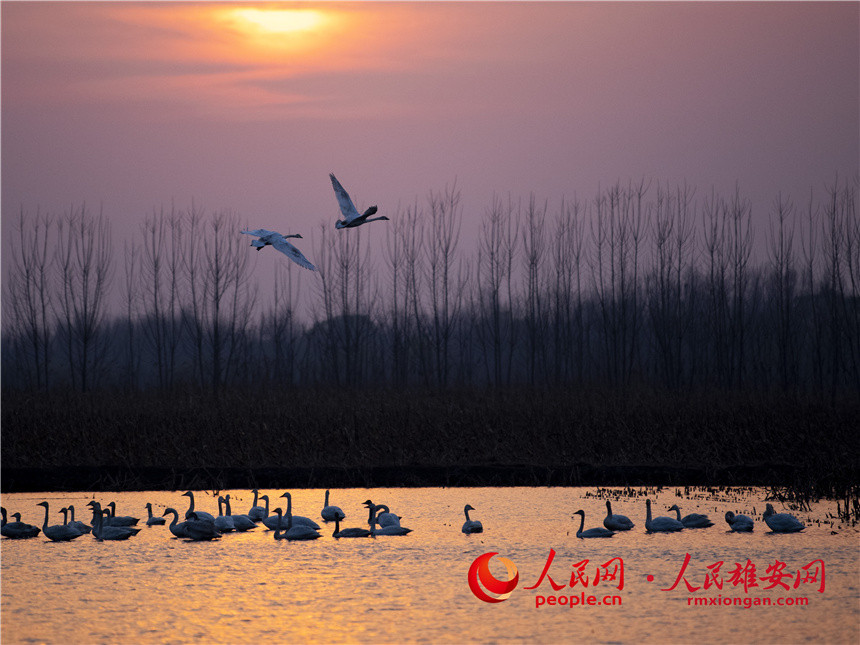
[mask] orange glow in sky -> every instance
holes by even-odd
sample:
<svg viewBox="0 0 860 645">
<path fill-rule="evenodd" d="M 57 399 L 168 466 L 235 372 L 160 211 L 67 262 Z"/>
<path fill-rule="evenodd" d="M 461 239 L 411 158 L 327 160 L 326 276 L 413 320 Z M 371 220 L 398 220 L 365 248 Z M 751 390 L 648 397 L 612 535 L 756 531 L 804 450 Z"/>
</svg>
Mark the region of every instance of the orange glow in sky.
<svg viewBox="0 0 860 645">
<path fill-rule="evenodd" d="M 314 30 L 325 23 L 325 15 L 320 11 L 308 9 L 275 9 L 240 8 L 229 10 L 230 15 L 234 17 L 240 24 L 248 26 L 265 33 L 272 33 L 281 34 Z"/>
</svg>

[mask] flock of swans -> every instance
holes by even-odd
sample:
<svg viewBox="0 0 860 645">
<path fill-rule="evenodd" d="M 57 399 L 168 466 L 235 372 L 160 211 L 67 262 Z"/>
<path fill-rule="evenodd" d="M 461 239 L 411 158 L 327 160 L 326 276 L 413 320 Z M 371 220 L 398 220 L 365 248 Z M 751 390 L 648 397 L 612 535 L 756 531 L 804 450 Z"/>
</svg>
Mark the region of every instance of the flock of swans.
<svg viewBox="0 0 860 645">
<path fill-rule="evenodd" d="M 190 490 L 182 494 L 190 500 L 182 522 L 176 508 L 168 507 L 161 516 L 153 515 L 151 502 L 145 505 L 148 514 L 146 526 L 165 525 L 173 536 L 193 541 L 218 540 L 224 533 L 248 531 L 261 525 L 274 533 L 274 540 L 312 540 L 322 537 L 319 524 L 314 519 L 292 513 L 292 497 L 288 491 L 279 496 L 286 499 L 286 510 L 276 508 L 270 512 L 268 495 L 259 495 L 259 489 L 253 489 L 254 501 L 246 514 L 233 514 L 229 494 L 218 497 L 218 516 L 195 509 L 194 493 Z M 60 524 L 49 525 L 49 503 L 44 501 L 37 504 L 46 510 L 42 528 L 21 522 L 21 513 L 13 513 L 14 522 L 7 522 L 7 510 L 2 507 L 2 536 L 12 539 L 36 538 L 40 532 L 51 541 L 70 541 L 89 533 L 98 540 L 127 540 L 142 530 L 136 526 L 140 520 L 134 517 L 116 515 L 116 502 L 111 502 L 104 508 L 95 500 L 87 504 L 93 512 L 92 526 L 75 520 L 73 505 L 60 509 L 64 521 Z M 362 504 L 368 511 L 367 527 L 342 528 L 340 524 L 347 516 L 340 507 L 330 504 L 330 491 L 326 490 L 320 517 L 325 522 L 334 522 L 335 527 L 332 535 L 335 539 L 407 535 L 413 530 L 400 525 L 401 517 L 391 512 L 387 505 L 374 503 L 369 499 Z M 646 533 L 662 533 L 707 528 L 714 525 L 707 515 L 693 513 L 683 517 L 677 504 L 668 508 L 677 516 L 652 517 L 651 500 L 646 498 Z M 603 521 L 604 527 L 585 528 L 585 511 L 577 510 L 580 520 L 576 538 L 609 538 L 618 532 L 629 531 L 636 526 L 627 516 L 613 513 L 610 501 L 606 501 L 607 514 Z M 806 527 L 791 514 L 775 512 L 772 504 L 768 503 L 762 519 L 773 533 L 792 533 L 801 531 Z M 732 532 L 752 532 L 755 526 L 751 517 L 727 511 L 724 517 Z M 464 534 L 483 533 L 482 522 L 470 518 L 471 504 L 464 507 L 465 521 L 460 529 Z M 166 522 L 166 516 L 172 516 L 170 523 Z"/>
<path fill-rule="evenodd" d="M 259 237 L 250 244 L 259 251 L 269 245 L 284 254 L 294 262 L 303 267 L 315 272 L 316 268 L 287 238 L 294 238 L 303 239 L 300 234 L 284 235 L 280 233 L 264 229 L 243 230 L 241 233 Z M 343 219 L 335 221 L 336 229 L 353 228 L 373 221 L 388 220 L 386 216 L 372 218 L 368 216 L 375 214 L 378 209 L 375 205 L 368 208 L 365 212 L 360 214 L 354 205 L 349 195 L 334 175 L 330 173 L 330 178 Z"/>
</svg>

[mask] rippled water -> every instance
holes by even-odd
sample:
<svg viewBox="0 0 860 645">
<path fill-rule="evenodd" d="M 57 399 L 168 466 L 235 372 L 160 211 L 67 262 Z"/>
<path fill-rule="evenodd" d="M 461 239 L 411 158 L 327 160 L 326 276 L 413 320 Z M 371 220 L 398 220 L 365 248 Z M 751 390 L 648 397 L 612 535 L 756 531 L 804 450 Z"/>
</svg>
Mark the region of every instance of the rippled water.
<svg viewBox="0 0 860 645">
<path fill-rule="evenodd" d="M 613 500 L 613 511 L 628 515 L 637 526 L 608 540 L 578 540 L 573 512 L 582 507 L 586 513 L 586 527 L 599 526 L 605 513 L 604 501 L 585 488 L 478 488 L 470 489 L 333 489 L 331 501 L 347 513 L 346 527 L 366 524 L 365 498 L 389 505 L 414 532 L 404 537 L 334 540 L 324 524 L 324 537 L 312 542 L 275 541 L 264 527 L 204 544 L 175 539 L 165 527 L 144 527 L 140 534 L 125 542 L 100 542 L 87 535 L 69 543 L 51 543 L 45 538 L 2 542 L 2 642 L 10 643 L 238 643 L 270 638 L 300 642 L 655 642 L 858 642 L 860 532 L 831 520 L 836 504 L 824 502 L 797 516 L 809 526 L 801 534 L 773 535 L 761 521 L 764 493 L 677 496 L 675 488 L 651 495 L 658 516 L 676 502 L 684 513 L 703 512 L 715 519 L 715 527 L 672 534 L 644 533 L 644 497 Z M 160 514 L 167 505 L 185 511 L 188 499 L 180 491 L 103 494 L 3 494 L 3 506 L 32 524 L 42 525 L 42 500 L 51 502 L 51 524 L 59 522 L 58 508 L 74 503 L 78 519 L 88 520 L 87 501 L 117 502 L 118 514 L 146 518 L 145 503 L 150 501 Z M 516 565 L 520 581 L 507 600 L 490 605 L 471 593 L 466 575 L 474 559 L 487 552 L 496 552 Z M 787 591 L 763 581 L 747 591 L 730 583 L 731 569 L 749 561 L 760 579 L 776 561 L 785 563 Z M 318 519 L 323 490 L 292 490 L 294 512 Z M 730 534 L 722 517 L 727 509 L 756 517 L 753 534 Z M 819 582 L 795 582 L 797 570 L 819 559 L 825 564 L 825 589 L 819 593 Z M 615 558 L 623 559 L 624 582 L 602 580 L 593 585 L 598 566 Z M 808 598 L 808 606 L 696 606 L 702 598 L 716 601 L 802 602 Z M 466 502 L 478 509 L 471 515 L 484 523 L 485 533 L 468 537 L 460 532 Z M 588 586 L 569 586 L 573 566 L 587 559 Z M 253 497 L 248 491 L 230 491 L 235 512 L 247 512 Z M 197 509 L 217 513 L 217 502 L 210 491 L 196 492 Z M 547 579 L 534 590 L 552 548 L 556 553 L 547 574 L 565 588 L 555 592 Z M 613 606 L 583 604 L 582 592 L 597 597 L 618 596 Z M 496 578 L 507 580 L 506 569 L 496 556 L 489 568 Z M 705 578 L 719 560 L 725 562 L 711 578 L 724 584 L 703 589 Z M 688 552 L 691 556 L 683 578 L 699 591 L 690 592 L 682 579 L 672 591 Z M 565 606 L 538 605 L 539 597 L 564 596 Z M 281 491 L 262 491 L 277 499 Z"/>
</svg>

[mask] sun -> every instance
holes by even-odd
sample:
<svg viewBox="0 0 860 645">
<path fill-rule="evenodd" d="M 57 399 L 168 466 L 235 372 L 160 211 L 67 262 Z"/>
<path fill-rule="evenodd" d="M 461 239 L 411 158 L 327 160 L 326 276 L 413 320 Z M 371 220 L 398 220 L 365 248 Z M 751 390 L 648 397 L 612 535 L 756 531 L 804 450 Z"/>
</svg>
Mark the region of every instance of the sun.
<svg viewBox="0 0 860 645">
<path fill-rule="evenodd" d="M 274 9 L 238 8 L 231 11 L 232 17 L 243 26 L 253 28 L 268 34 L 284 34 L 309 31 L 317 28 L 326 20 L 320 11 L 309 9 Z"/>
</svg>

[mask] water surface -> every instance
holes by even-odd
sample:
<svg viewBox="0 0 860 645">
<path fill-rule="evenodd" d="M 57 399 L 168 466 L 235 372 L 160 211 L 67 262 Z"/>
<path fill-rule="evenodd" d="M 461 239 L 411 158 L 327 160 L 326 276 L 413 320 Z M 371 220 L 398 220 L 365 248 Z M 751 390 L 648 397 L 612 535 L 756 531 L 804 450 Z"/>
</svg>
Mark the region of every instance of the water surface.
<svg viewBox="0 0 860 645">
<path fill-rule="evenodd" d="M 324 490 L 292 490 L 294 512 L 319 520 L 324 536 L 313 542 L 276 542 L 264 527 L 204 544 L 175 539 L 165 527 L 147 527 L 127 542 L 100 542 L 87 535 L 69 543 L 52 543 L 42 536 L 29 540 L 2 540 L 2 643 L 239 643 L 274 638 L 306 642 L 631 642 L 858 642 L 858 575 L 860 532 L 833 519 L 835 503 L 814 504 L 810 513 L 791 511 L 809 527 L 801 534 L 772 535 L 762 521 L 764 490 L 695 492 L 688 497 L 672 487 L 649 493 L 658 516 L 676 502 L 684 513 L 707 513 L 716 526 L 673 534 L 645 534 L 645 495 L 613 497 L 613 509 L 637 522 L 634 530 L 603 540 L 577 540 L 573 511 L 586 510 L 586 528 L 601 525 L 606 505 L 593 488 L 333 489 L 331 501 L 346 511 L 344 526 L 366 526 L 365 498 L 389 505 L 414 532 L 407 536 L 336 541 L 319 518 Z M 118 514 L 147 518 L 144 503 L 151 502 L 159 515 L 167 505 L 184 513 L 189 499 L 178 492 L 4 494 L 3 507 L 23 513 L 23 520 L 41 526 L 44 513 L 36 504 L 46 499 L 51 504 L 51 524 L 59 522 L 58 508 L 75 503 L 78 519 L 89 521 L 87 501 L 117 502 Z M 482 602 L 471 593 L 466 575 L 474 559 L 491 551 L 514 562 L 521 578 L 508 599 L 494 604 Z M 736 563 L 756 567 L 756 578 L 767 577 L 767 568 L 783 562 L 789 591 L 762 580 L 748 590 L 729 581 Z M 723 519 L 726 509 L 756 518 L 753 534 L 732 534 Z M 818 559 L 825 564 L 825 589 L 819 593 L 819 582 L 802 581 L 794 588 L 798 570 Z M 598 566 L 616 558 L 623 560 L 624 580 L 593 583 Z M 468 537 L 460 532 L 466 502 L 478 509 L 471 516 L 482 521 L 486 532 Z M 196 491 L 196 508 L 217 514 L 217 502 L 211 491 Z M 569 587 L 573 567 L 587 559 L 588 586 Z M 697 599 L 772 602 L 771 606 L 695 605 Z M 249 491 L 230 491 L 235 512 L 247 512 L 253 497 Z M 567 604 L 582 595 L 619 598 L 611 605 Z M 564 589 L 555 591 L 546 579 L 534 590 L 552 548 L 556 554 L 547 574 Z M 507 579 L 505 566 L 494 556 L 489 570 L 500 580 Z M 671 591 L 688 553 L 690 557 L 684 577 L 698 591 L 690 591 L 682 579 Z M 565 605 L 539 604 L 539 597 L 565 597 Z M 276 506 L 286 507 L 280 490 L 268 490 Z M 704 589 L 705 580 L 719 561 L 721 565 Z"/>
</svg>

